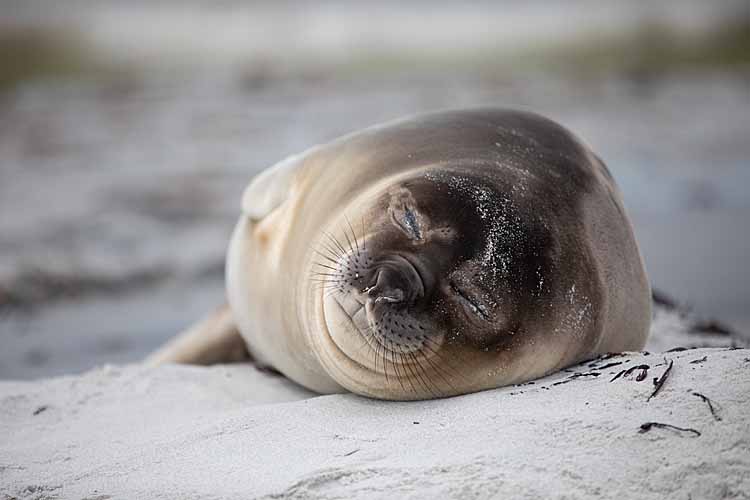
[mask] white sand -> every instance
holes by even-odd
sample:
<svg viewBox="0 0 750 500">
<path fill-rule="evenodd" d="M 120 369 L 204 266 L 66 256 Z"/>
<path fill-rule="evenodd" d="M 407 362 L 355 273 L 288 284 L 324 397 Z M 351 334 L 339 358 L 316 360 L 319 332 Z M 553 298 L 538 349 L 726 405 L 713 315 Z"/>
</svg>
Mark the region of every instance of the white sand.
<svg viewBox="0 0 750 500">
<path fill-rule="evenodd" d="M 0 383 L 0 497 L 31 499 L 84 498 L 90 499 L 327 498 L 680 498 L 748 498 L 750 491 L 750 350 L 718 347 L 648 355 L 638 353 L 580 365 L 530 384 L 443 400 L 409 403 L 382 402 L 350 395 L 314 396 L 280 377 L 245 366 L 144 368 L 140 366 L 104 367 L 85 374 L 37 381 Z M 672 339 L 679 338 L 680 316 L 663 311 L 655 323 L 659 342 L 670 327 Z M 675 363 L 660 392 L 649 401 L 654 379 L 666 371 L 665 359 Z M 641 364 L 650 365 L 646 378 L 636 381 L 639 370 L 611 381 L 621 370 Z M 654 421 L 694 430 L 700 433 L 655 427 L 639 433 L 642 424 Z M 717 414 L 713 416 L 707 403 L 692 392 L 708 396 Z"/>
</svg>

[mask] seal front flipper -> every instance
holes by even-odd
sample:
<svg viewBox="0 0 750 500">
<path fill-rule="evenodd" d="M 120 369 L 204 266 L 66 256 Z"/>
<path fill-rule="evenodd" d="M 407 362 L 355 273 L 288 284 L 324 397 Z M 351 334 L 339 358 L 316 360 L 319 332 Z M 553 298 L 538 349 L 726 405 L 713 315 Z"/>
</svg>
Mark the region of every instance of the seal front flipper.
<svg viewBox="0 0 750 500">
<path fill-rule="evenodd" d="M 258 222 L 283 203 L 289 196 L 294 176 L 300 165 L 300 159 L 306 153 L 290 156 L 257 175 L 246 188 L 242 197 L 242 212 L 254 222 Z"/>
<path fill-rule="evenodd" d="M 247 350 L 245 343 L 236 327 L 230 308 L 226 304 L 210 314 L 198 323 L 184 331 L 146 358 L 145 363 L 152 366 L 170 363 L 208 365 L 212 364 L 248 361 L 252 359 Z"/>
</svg>

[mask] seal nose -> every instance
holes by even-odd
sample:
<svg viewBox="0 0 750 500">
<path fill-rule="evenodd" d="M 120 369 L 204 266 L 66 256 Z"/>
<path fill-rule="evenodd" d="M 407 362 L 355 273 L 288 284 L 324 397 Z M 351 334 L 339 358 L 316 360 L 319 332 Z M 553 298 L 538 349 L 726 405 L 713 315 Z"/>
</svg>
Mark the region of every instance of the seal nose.
<svg viewBox="0 0 750 500">
<path fill-rule="evenodd" d="M 375 303 L 381 302 L 394 303 L 399 303 L 413 300 L 419 293 L 421 286 L 419 276 L 408 263 L 397 261 L 384 263 L 378 270 L 375 279 L 375 284 L 365 289 L 364 292 L 373 299 Z"/>
<path fill-rule="evenodd" d="M 406 295 L 404 291 L 404 286 L 405 282 L 404 278 L 399 271 L 388 266 L 380 269 L 377 274 L 375 284 L 367 289 L 366 292 L 369 297 L 373 298 L 375 303 L 381 302 L 396 303 L 402 302 Z"/>
</svg>

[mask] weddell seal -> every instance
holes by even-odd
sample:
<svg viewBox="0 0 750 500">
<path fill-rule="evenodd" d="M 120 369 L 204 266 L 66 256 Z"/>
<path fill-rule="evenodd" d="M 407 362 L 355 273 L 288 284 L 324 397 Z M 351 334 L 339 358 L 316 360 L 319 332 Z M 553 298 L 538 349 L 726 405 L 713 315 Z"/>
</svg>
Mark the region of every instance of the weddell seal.
<svg viewBox="0 0 750 500">
<path fill-rule="evenodd" d="M 259 364 L 269 366 L 309 389 L 322 393 L 349 391 L 379 399 L 410 400 L 450 396 L 524 382 L 602 353 L 641 349 L 647 337 L 651 315 L 651 294 L 643 262 L 617 187 L 605 164 L 568 130 L 550 120 L 528 112 L 500 109 L 470 109 L 424 114 L 368 128 L 284 160 L 252 179 L 242 198 L 242 212 L 229 245 L 226 268 L 229 309 L 221 310 L 151 356 L 151 362 L 220 362 L 241 358 L 245 350 Z"/>
</svg>

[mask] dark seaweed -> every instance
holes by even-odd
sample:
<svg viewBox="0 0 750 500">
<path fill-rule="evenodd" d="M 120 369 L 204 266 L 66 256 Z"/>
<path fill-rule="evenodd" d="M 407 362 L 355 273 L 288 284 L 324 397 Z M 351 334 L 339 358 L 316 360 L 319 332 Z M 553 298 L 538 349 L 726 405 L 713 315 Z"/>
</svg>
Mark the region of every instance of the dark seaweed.
<svg viewBox="0 0 750 500">
<path fill-rule="evenodd" d="M 717 413 L 711 400 L 706 396 L 700 393 L 696 392 L 692 392 L 692 394 L 696 396 L 701 398 L 704 402 L 706 402 L 712 415 L 717 421 L 721 421 L 722 419 Z"/>
<path fill-rule="evenodd" d="M 44 405 L 39 407 L 33 412 L 34 417 L 35 416 L 38 415 L 43 412 L 47 410 L 49 407 L 48 405 Z"/>
<path fill-rule="evenodd" d="M 649 431 L 653 428 L 666 428 L 676 430 L 682 432 L 691 433 L 695 435 L 696 437 L 701 436 L 700 432 L 694 429 L 690 428 L 683 428 L 669 424 L 662 423 L 656 422 L 648 422 L 641 425 L 640 428 L 639 433 L 644 433 Z"/>
<path fill-rule="evenodd" d="M 628 376 L 634 371 L 638 369 L 642 370 L 636 378 L 637 381 L 642 381 L 647 375 L 648 370 L 651 366 L 644 364 L 636 365 L 629 368 L 621 371 L 610 380 L 611 383 L 622 376 Z"/>
<path fill-rule="evenodd" d="M 660 390 L 664 384 L 670 373 L 673 366 L 673 360 L 670 360 L 667 368 L 663 374 L 658 379 L 654 377 L 653 381 L 655 388 L 651 395 L 647 399 L 648 402 L 654 397 L 655 397 Z"/>
</svg>

